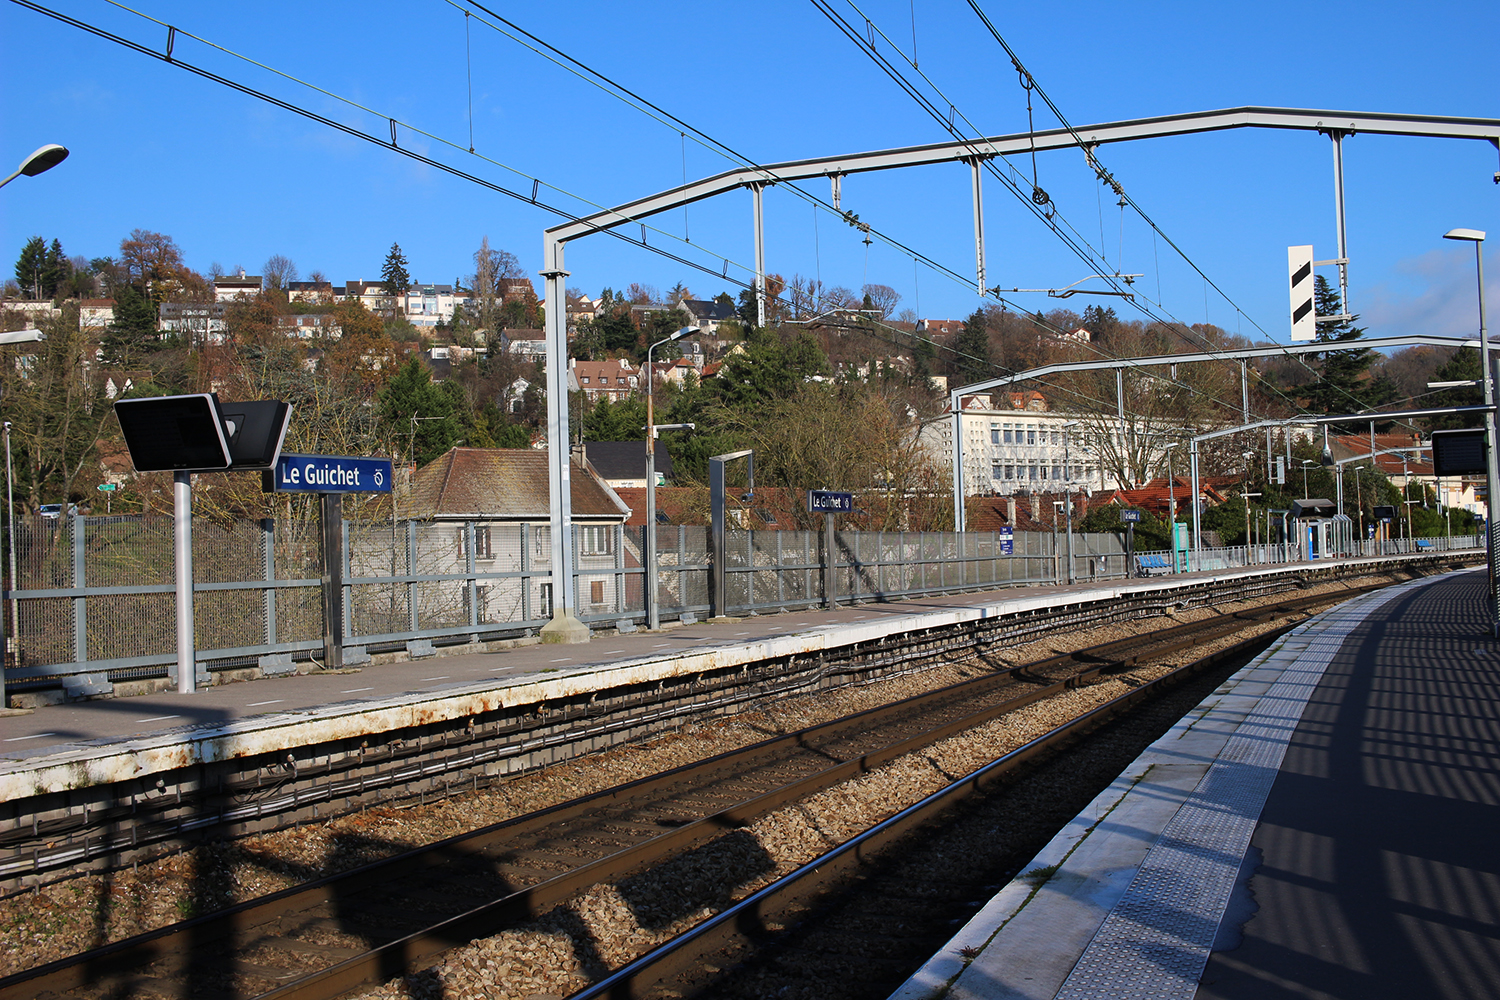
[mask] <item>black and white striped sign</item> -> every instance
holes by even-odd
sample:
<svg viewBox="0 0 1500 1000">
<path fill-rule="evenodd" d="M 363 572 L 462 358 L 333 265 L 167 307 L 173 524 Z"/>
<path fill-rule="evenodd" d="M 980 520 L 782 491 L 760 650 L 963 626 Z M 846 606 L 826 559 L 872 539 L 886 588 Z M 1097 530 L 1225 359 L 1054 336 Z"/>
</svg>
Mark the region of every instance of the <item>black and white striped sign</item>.
<svg viewBox="0 0 1500 1000">
<path fill-rule="evenodd" d="M 1316 319 L 1314 299 L 1313 246 L 1300 246 L 1288 247 L 1288 265 L 1290 296 L 1291 336 L 1291 341 L 1313 341 L 1316 337 Z"/>
</svg>

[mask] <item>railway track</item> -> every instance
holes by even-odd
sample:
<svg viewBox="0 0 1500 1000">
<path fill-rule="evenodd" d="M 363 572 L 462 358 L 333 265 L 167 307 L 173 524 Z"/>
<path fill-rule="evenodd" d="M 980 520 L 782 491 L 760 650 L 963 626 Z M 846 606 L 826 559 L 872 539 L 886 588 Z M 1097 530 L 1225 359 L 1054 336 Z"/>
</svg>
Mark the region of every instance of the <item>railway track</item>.
<svg viewBox="0 0 1500 1000">
<path fill-rule="evenodd" d="M 1354 595 L 1352 588 L 1337 595 L 1290 600 L 1051 657 L 783 736 L 625 785 L 0 980 L 0 995 L 7 1000 L 51 996 L 86 998 L 330 998 L 376 984 L 431 962 L 454 946 L 532 921 L 587 887 L 622 879 L 746 826 L 769 813 L 1010 712 L 1143 662 L 1220 640 L 1234 631 Z M 1126 703 L 1067 724 L 1057 739 L 1085 732 L 1144 697 L 1144 686 Z M 651 983 L 702 960 L 677 957 L 641 981 Z M 1050 749 L 1039 743 L 1005 765 L 1010 769 Z M 970 776 L 960 783 L 980 789 L 995 778 Z"/>
</svg>

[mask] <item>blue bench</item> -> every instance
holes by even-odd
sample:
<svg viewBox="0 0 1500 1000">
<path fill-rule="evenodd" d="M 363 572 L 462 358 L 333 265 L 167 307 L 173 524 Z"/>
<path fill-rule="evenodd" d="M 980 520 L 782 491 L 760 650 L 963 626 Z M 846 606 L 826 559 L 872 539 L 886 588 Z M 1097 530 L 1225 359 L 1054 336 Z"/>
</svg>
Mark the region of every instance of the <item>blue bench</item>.
<svg viewBox="0 0 1500 1000">
<path fill-rule="evenodd" d="M 1139 573 L 1143 575 L 1149 575 L 1154 571 L 1170 571 L 1172 567 L 1170 556 L 1159 555 L 1137 555 L 1136 560 Z"/>
<path fill-rule="evenodd" d="M 1434 549 L 1435 545 L 1433 541 L 1428 539 L 1417 539 L 1414 546 L 1419 550 L 1427 550 Z"/>
</svg>

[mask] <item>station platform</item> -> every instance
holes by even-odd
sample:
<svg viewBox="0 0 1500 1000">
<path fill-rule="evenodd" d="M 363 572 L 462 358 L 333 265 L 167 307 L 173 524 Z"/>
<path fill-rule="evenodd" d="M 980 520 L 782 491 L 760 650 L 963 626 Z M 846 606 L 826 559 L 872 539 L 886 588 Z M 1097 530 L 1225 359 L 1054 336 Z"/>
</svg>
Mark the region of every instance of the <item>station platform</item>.
<svg viewBox="0 0 1500 1000">
<path fill-rule="evenodd" d="M 190 696 L 171 691 L 40 706 L 27 715 L 0 715 L 0 803 L 136 780 L 193 767 L 473 717 L 509 707 L 551 703 L 633 685 L 654 685 L 701 673 L 787 657 L 815 657 L 900 635 L 1068 606 L 1096 606 L 1135 596 L 1286 575 L 1304 580 L 1406 567 L 1427 574 L 1452 564 L 1451 555 L 1410 555 L 1377 559 L 1329 560 L 1058 586 L 1034 586 L 816 609 L 616 634 L 613 629 L 596 632 L 587 644 L 552 645 L 532 639 L 498 644 L 487 651 L 461 652 L 392 662 L 386 657 L 346 672 L 320 672 L 204 686 Z"/>
<path fill-rule="evenodd" d="M 892 1000 L 1130 1000 L 1147 997 L 1210 1000 L 1360 1000 L 1500 997 L 1500 858 L 1495 832 L 1500 802 L 1500 644 L 1488 634 L 1488 586 L 1483 571 L 1462 570 L 1357 597 L 1303 624 L 1235 675 L 1138 758 L 919 971 L 892 995 Z"/>
</svg>

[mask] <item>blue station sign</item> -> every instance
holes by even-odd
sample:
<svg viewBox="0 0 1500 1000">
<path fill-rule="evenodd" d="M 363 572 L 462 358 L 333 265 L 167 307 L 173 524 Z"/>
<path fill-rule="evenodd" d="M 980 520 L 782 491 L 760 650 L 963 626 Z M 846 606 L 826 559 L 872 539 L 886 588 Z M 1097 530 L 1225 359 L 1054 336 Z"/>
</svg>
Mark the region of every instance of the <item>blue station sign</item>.
<svg viewBox="0 0 1500 1000">
<path fill-rule="evenodd" d="M 1120 510 L 1119 514 L 1122 522 L 1127 523 L 1141 523 L 1142 519 L 1142 512 L 1138 509 L 1125 508 Z"/>
<path fill-rule="evenodd" d="M 832 513 L 851 512 L 853 508 L 853 493 L 821 490 L 809 490 L 807 496 L 809 513 Z"/>
<path fill-rule="evenodd" d="M 392 491 L 392 464 L 391 460 L 335 456 L 282 454 L 273 469 L 265 474 L 267 492 L 360 493 L 372 492 L 387 493 Z"/>
</svg>

